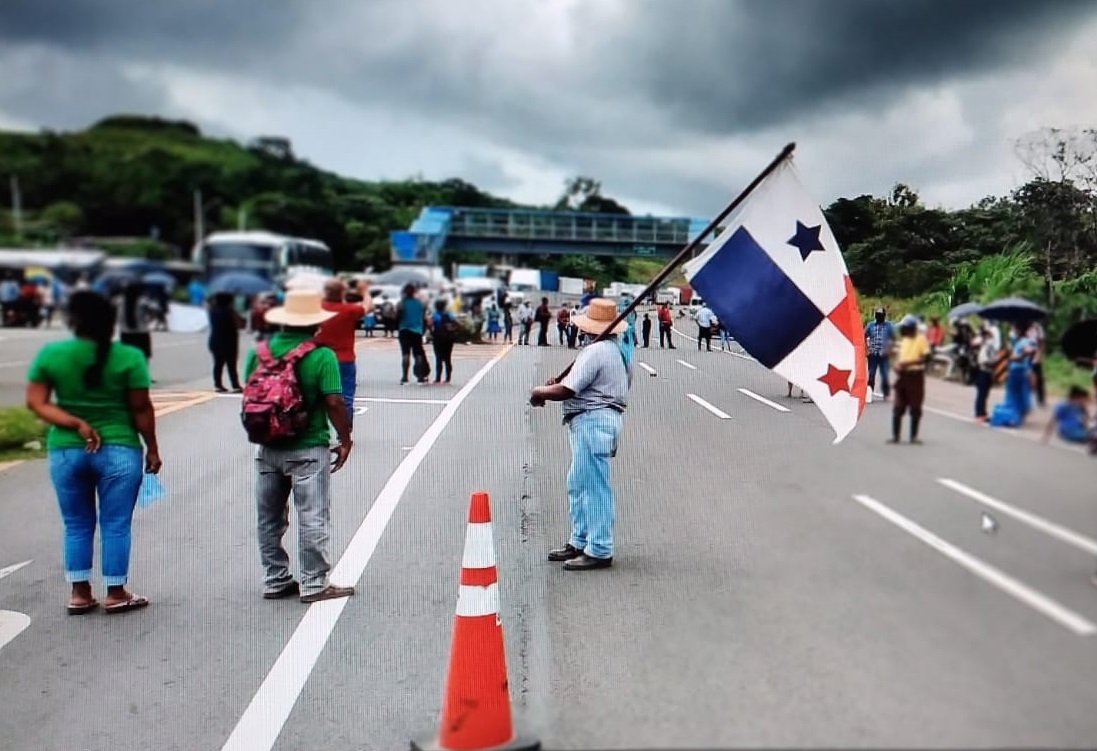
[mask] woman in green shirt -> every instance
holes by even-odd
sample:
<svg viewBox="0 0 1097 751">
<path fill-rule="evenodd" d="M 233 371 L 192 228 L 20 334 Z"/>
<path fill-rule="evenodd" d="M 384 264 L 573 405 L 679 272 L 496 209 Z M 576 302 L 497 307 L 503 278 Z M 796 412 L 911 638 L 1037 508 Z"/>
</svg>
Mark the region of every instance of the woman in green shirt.
<svg viewBox="0 0 1097 751">
<path fill-rule="evenodd" d="M 127 591 L 133 513 L 144 472 L 158 473 L 161 466 L 149 389 L 150 375 L 143 353 L 134 347 L 112 341 L 117 314 L 111 302 L 93 291 L 74 292 L 68 306 L 68 322 L 75 335 L 72 339 L 50 342 L 42 348 L 28 370 L 27 406 L 50 425 L 47 440 L 50 473 L 64 524 L 64 556 L 66 576 L 72 587 L 68 608 L 69 614 L 85 614 L 99 606 L 90 584 L 97 519 L 101 539 L 103 580 L 108 590 L 102 606 L 108 614 L 148 606 L 148 599 Z M 146 448 L 142 458 L 142 437 Z"/>
</svg>

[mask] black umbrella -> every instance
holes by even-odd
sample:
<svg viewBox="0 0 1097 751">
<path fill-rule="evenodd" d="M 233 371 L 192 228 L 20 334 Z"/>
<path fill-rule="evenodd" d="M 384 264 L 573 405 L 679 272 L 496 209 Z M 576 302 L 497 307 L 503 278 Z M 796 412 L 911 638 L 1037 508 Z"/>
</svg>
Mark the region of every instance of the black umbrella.
<svg viewBox="0 0 1097 751">
<path fill-rule="evenodd" d="M 233 271 L 224 273 L 214 278 L 208 285 L 208 293 L 213 294 L 254 295 L 261 294 L 275 290 L 275 285 L 271 281 L 250 273 Z"/>
<path fill-rule="evenodd" d="M 123 288 L 133 283 L 140 283 L 140 278 L 137 274 L 126 271 L 108 271 L 98 276 L 95 281 L 93 286 L 95 290 L 103 294 L 112 295 L 118 292 Z"/>
<path fill-rule="evenodd" d="M 965 318 L 972 315 L 978 315 L 983 307 L 981 304 L 973 302 L 967 302 L 954 307 L 948 312 L 946 317 L 949 321 L 958 318 Z"/>
<path fill-rule="evenodd" d="M 1022 298 L 1012 297 L 992 302 L 979 310 L 978 315 L 987 320 L 1014 323 L 1025 323 L 1045 319 L 1048 311 L 1038 305 Z"/>
<path fill-rule="evenodd" d="M 1064 334 L 1061 341 L 1061 348 L 1065 356 L 1072 360 L 1092 360 L 1097 354 L 1097 319 L 1090 319 L 1078 323 L 1070 327 Z"/>
<path fill-rule="evenodd" d="M 407 284 L 411 284 L 418 287 L 429 286 L 431 281 L 429 275 L 419 270 L 402 268 L 397 268 L 381 274 L 375 278 L 374 283 L 385 286 L 389 285 L 402 287 Z"/>
</svg>

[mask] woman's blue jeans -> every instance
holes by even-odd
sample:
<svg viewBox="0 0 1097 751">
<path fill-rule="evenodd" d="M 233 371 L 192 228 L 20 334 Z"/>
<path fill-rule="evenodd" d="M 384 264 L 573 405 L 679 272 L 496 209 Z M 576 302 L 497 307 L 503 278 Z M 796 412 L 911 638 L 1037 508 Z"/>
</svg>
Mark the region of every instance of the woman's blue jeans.
<svg viewBox="0 0 1097 751">
<path fill-rule="evenodd" d="M 90 581 L 92 574 L 94 540 L 98 521 L 101 540 L 101 565 L 104 585 L 118 587 L 127 583 L 130 556 L 132 518 L 144 471 L 143 453 L 140 448 L 120 445 L 102 445 L 96 453 L 90 453 L 81 448 L 52 449 L 49 453 L 50 477 L 55 489 L 64 525 L 64 561 L 66 578 L 70 583 Z"/>
<path fill-rule="evenodd" d="M 593 410 L 579 414 L 568 423 L 572 456 L 572 463 L 567 479 L 567 488 L 572 529 L 569 542 L 574 547 L 597 559 L 613 557 L 614 544 L 613 533 L 615 517 L 615 508 L 610 471 L 610 460 L 615 450 L 622 423 L 621 413 L 609 408 Z"/>
</svg>

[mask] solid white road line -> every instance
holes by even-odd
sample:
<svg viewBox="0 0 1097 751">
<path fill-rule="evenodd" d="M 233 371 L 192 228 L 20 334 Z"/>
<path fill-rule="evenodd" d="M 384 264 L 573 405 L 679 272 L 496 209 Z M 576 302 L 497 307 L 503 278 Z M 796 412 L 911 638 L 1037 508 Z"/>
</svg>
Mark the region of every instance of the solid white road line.
<svg viewBox="0 0 1097 751">
<path fill-rule="evenodd" d="M 687 397 L 721 419 L 730 419 L 730 416 L 700 397 L 688 392 Z"/>
<path fill-rule="evenodd" d="M 638 365 L 643 369 L 653 376 L 657 376 L 657 371 L 653 368 L 645 363 L 639 362 Z"/>
<path fill-rule="evenodd" d="M 18 612 L 6 610 L 0 610 L 0 650 L 4 647 L 30 625 L 31 621 L 30 617 L 25 614 Z"/>
<path fill-rule="evenodd" d="M 871 497 L 863 495 L 854 495 L 854 500 L 892 523 L 969 571 L 1080 636 L 1090 636 L 1097 632 L 1097 625 L 1034 589 L 946 541 Z"/>
<path fill-rule="evenodd" d="M 361 397 L 356 397 L 354 401 L 381 403 L 404 404 L 424 404 L 445 405 L 450 403 L 450 400 L 415 399 L 395 398 L 383 398 Z"/>
<path fill-rule="evenodd" d="M 780 412 L 787 413 L 791 411 L 786 407 L 770 400 L 744 388 L 739 388 L 738 391 L 746 396 L 770 407 Z"/>
<path fill-rule="evenodd" d="M 976 422 L 971 416 L 966 416 L 942 409 L 927 406 L 923 406 L 923 411 L 986 430 L 990 430 L 994 435 L 1001 435 L 1036 443 L 1042 443 L 1040 434 L 1034 434 L 1028 431 L 1009 428 L 995 428 L 985 423 Z M 1080 447 L 1062 442 L 1052 441 L 1045 446 L 1081 455 L 1087 455 L 1087 451 Z"/>
<path fill-rule="evenodd" d="M 1065 527 L 1001 501 L 956 481 L 939 477 L 938 482 L 948 488 L 981 504 L 1024 523 L 1035 529 L 1092 555 L 1097 555 L 1097 541 L 1075 532 Z"/>
<path fill-rule="evenodd" d="M 697 370 L 698 368 L 690 363 L 680 359 L 677 360 L 677 362 L 683 366 L 693 370 Z"/>
<path fill-rule="evenodd" d="M 734 352 L 730 350 L 718 350 L 726 354 L 741 359 L 752 362 L 757 362 L 756 359 L 747 354 Z M 697 338 L 689 335 L 673 326 L 672 330 L 676 332 L 681 336 L 691 341 L 696 342 Z"/>
<path fill-rule="evenodd" d="M 23 562 L 5 567 L 0 569 L 0 580 L 12 574 L 30 564 L 33 560 L 28 560 Z"/>
<path fill-rule="evenodd" d="M 238 722 L 222 749 L 238 751 L 268 751 L 274 746 L 339 618 L 349 599 L 344 598 L 316 603 L 310 606 Z M 508 348 L 489 361 L 460 389 L 397 467 L 381 490 L 330 576 L 331 581 L 341 584 L 354 584 L 360 579 L 411 479 L 463 402 L 496 364 L 509 352 Z"/>
</svg>

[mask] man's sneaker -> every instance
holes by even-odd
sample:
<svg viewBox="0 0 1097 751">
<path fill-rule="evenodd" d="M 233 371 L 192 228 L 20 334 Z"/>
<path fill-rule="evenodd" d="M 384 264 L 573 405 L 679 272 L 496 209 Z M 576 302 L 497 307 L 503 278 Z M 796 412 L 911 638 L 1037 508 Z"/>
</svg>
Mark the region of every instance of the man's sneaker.
<svg viewBox="0 0 1097 751">
<path fill-rule="evenodd" d="M 355 593 L 354 587 L 348 587 L 333 585 L 330 584 L 320 591 L 300 596 L 300 601 L 307 604 L 327 600 L 343 598 L 353 596 Z"/>
</svg>

